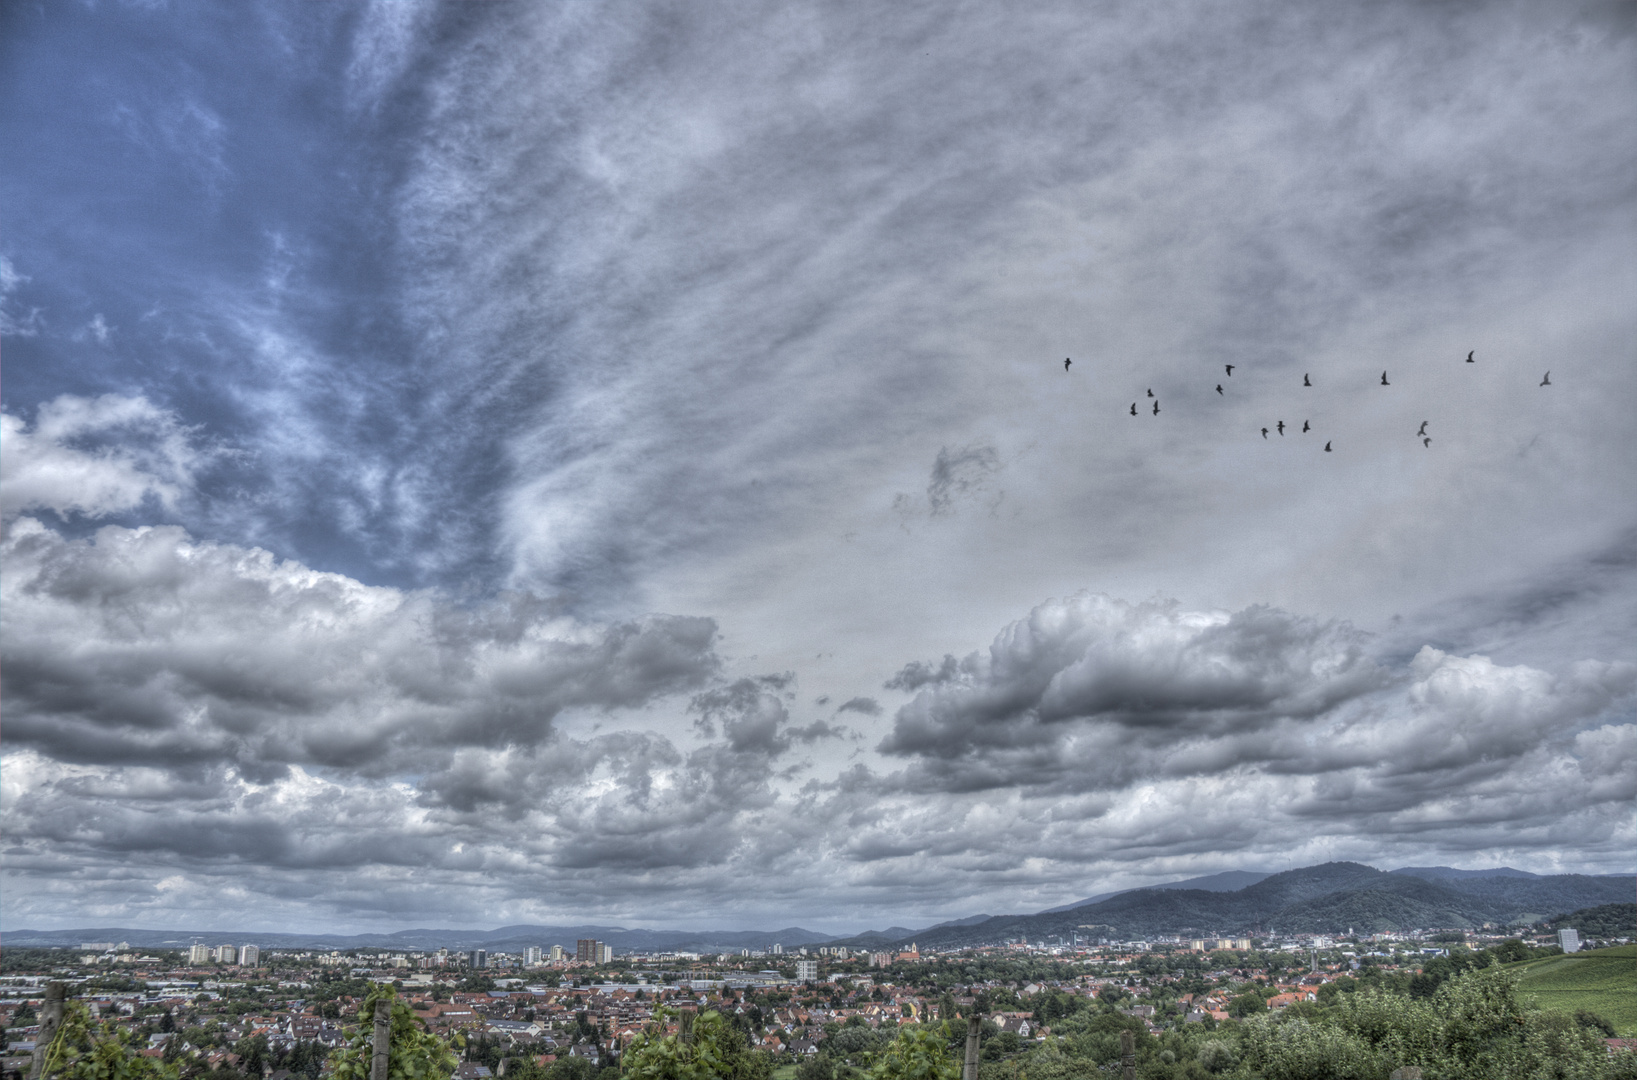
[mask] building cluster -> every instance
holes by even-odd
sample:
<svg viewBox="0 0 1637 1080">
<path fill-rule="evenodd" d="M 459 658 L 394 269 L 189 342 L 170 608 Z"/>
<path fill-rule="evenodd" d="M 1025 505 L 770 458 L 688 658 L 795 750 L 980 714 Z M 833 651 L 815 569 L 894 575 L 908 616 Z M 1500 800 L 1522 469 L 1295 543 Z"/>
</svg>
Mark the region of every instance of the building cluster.
<svg viewBox="0 0 1637 1080">
<path fill-rule="evenodd" d="M 1322 985 L 1351 970 L 1345 953 L 1331 954 L 1321 969 L 1291 973 L 1248 966 L 1209 972 L 1216 985 L 1202 992 L 1175 993 L 1171 978 L 1157 969 L 1139 980 L 1120 966 L 1153 955 L 1135 952 L 1096 966 L 1063 961 L 1059 978 L 1025 984 L 989 981 L 931 988 L 913 985 L 918 966 L 948 960 L 906 951 L 890 955 L 890 971 L 877 963 L 881 956 L 834 957 L 827 972 L 817 955 L 794 960 L 793 972 L 691 964 L 670 972 L 631 960 L 616 982 L 581 981 L 581 985 L 530 984 L 525 978 L 475 979 L 472 970 L 408 974 L 383 953 L 349 955 L 344 975 L 312 953 L 265 953 L 276 975 L 251 972 L 242 946 L 230 957 L 215 946 L 203 971 L 197 966 L 152 974 L 137 991 L 110 992 L 94 989 L 95 969 L 68 979 L 86 984 L 76 995 L 100 1015 L 132 1028 L 151 1056 L 196 1056 L 209 1066 L 239 1067 L 249 1041 L 261 1040 L 270 1057 L 305 1045 L 326 1052 L 345 1044 L 370 980 L 394 983 L 430 1031 L 464 1035 L 467 1046 L 498 1046 L 503 1055 L 528 1057 L 544 1064 L 569 1055 L 608 1065 L 640 1033 L 654 1024 L 659 1006 L 719 1010 L 747 1024 L 754 1045 L 787 1060 L 813 1055 L 838 1026 L 861 1023 L 876 1028 L 919 1022 L 972 1003 L 987 992 L 1016 995 L 1025 1008 L 988 1013 L 998 1029 L 1031 1041 L 1051 1033 L 1031 1002 L 1068 995 L 1092 1003 L 1105 998 L 1152 1029 L 1223 1020 L 1237 987 L 1259 977 L 1272 1010 L 1314 999 Z M 13 1056 L 31 1051 L 32 1026 L 16 1020 L 28 1005 L 37 1013 L 44 981 L 67 976 L 61 970 L 8 979 L 0 988 L 0 1021 L 5 1023 Z M 571 967 L 612 958 L 606 943 L 577 941 L 574 959 L 557 960 Z M 469 953 L 455 960 L 479 971 L 490 958 Z M 521 960 L 551 963 L 549 950 L 526 950 Z M 224 977 L 218 965 L 240 961 L 237 977 Z M 351 993 L 327 997 L 324 988 L 345 985 Z M 1000 949 L 968 951 L 970 961 Z M 493 984 L 495 989 L 465 990 L 475 982 Z M 188 949 L 190 965 L 200 955 Z"/>
</svg>

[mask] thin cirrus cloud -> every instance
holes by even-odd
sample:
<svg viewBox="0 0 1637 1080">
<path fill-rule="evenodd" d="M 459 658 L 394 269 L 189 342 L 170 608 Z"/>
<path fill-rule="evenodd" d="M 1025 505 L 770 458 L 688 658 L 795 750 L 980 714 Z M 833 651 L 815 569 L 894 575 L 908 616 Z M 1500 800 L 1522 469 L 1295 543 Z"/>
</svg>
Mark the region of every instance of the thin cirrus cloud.
<svg viewBox="0 0 1637 1080">
<path fill-rule="evenodd" d="M 1028 907 L 1169 876 L 1329 857 L 1616 870 L 1632 845 L 1634 477 L 1631 227 L 1633 28 L 1625 6 L 1378 4 L 1337 13 L 1282 3 L 1163 3 L 1003 11 L 899 5 L 884 14 L 799 5 L 730 17 L 656 2 L 622 8 L 394 4 L 180 14 L 135 6 L 6 15 L 1 193 L 14 210 L 0 267 L 7 396 L 0 426 L 8 919 L 207 924 L 251 906 L 273 926 L 610 919 L 681 923 L 812 918 L 826 929 Z"/>
</svg>

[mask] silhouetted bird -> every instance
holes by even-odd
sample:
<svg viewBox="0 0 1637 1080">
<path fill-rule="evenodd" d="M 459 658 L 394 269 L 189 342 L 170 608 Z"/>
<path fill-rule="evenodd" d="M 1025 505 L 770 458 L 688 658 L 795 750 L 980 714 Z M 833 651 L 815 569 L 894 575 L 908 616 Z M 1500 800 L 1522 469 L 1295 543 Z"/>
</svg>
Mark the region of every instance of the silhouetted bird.
<svg viewBox="0 0 1637 1080">
<path fill-rule="evenodd" d="M 1130 410 L 1130 416 L 1136 416 L 1137 412 L 1136 403 L 1132 403 Z"/>
<path fill-rule="evenodd" d="M 1278 432 L 1282 437 L 1285 425 L 1281 419 L 1276 425 Z"/>
<path fill-rule="evenodd" d="M 1430 448 L 1430 444 L 1431 440 L 1430 437 L 1424 437 L 1423 439 L 1424 447 Z"/>
<path fill-rule="evenodd" d="M 1304 387 L 1310 387 L 1311 385 L 1308 374 L 1304 374 L 1304 381 L 1303 383 Z"/>
<path fill-rule="evenodd" d="M 1418 438 L 1426 435 L 1426 428 L 1429 422 L 1423 420 L 1417 433 Z"/>
<path fill-rule="evenodd" d="M 1469 351 L 1469 354 L 1465 361 L 1468 363 L 1475 363 L 1474 354 L 1475 350 L 1473 351 Z"/>
<path fill-rule="evenodd" d="M 1386 370 L 1382 373 L 1380 385 L 1384 386 L 1388 386 L 1391 384 L 1388 382 Z"/>
<path fill-rule="evenodd" d="M 1227 364 L 1225 367 L 1226 373 L 1230 378 L 1235 365 Z"/>
<path fill-rule="evenodd" d="M 1221 396 L 1224 392 L 1221 384 L 1217 384 L 1216 388 L 1216 392 Z"/>
<path fill-rule="evenodd" d="M 1303 433 L 1307 433 L 1309 430 L 1309 422 L 1304 420 L 1302 431 Z"/>
<path fill-rule="evenodd" d="M 1266 439 L 1268 435 L 1268 428 L 1264 427 L 1261 430 L 1261 434 L 1264 439 Z"/>
<path fill-rule="evenodd" d="M 1152 398 L 1155 396 L 1150 387 L 1146 392 L 1146 397 Z"/>
<path fill-rule="evenodd" d="M 1548 371 L 1539 385 L 1543 387 L 1551 385 L 1550 382 L 1550 371 Z"/>
<path fill-rule="evenodd" d="M 1154 415 L 1159 415 L 1160 409 L 1157 399 L 1154 403 L 1152 411 Z"/>
<path fill-rule="evenodd" d="M 1065 358 L 1064 365 L 1064 370 L 1068 371 L 1072 362 L 1070 358 Z"/>
<path fill-rule="evenodd" d="M 1331 442 L 1327 442 L 1324 448 L 1324 452 L 1332 452 Z"/>
</svg>

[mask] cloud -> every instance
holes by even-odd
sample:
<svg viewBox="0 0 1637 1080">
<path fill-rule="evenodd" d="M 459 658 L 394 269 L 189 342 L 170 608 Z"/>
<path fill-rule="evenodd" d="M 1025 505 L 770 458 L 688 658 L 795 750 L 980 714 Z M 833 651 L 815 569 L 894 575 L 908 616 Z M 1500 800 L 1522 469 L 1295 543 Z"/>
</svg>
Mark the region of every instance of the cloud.
<svg viewBox="0 0 1637 1080">
<path fill-rule="evenodd" d="M 1075 722 L 1090 722 L 1172 738 L 1195 732 L 1233 732 L 1283 717 L 1315 715 L 1381 682 L 1383 673 L 1365 657 L 1364 636 L 1344 624 L 1319 622 L 1260 607 L 1232 614 L 1182 611 L 1176 603 L 1131 604 L 1084 592 L 1067 600 L 1045 603 L 1003 632 L 986 653 L 972 653 L 955 668 L 948 659 L 937 669 L 941 677 L 901 710 L 880 749 L 891 755 L 922 755 L 947 759 L 975 757 L 980 751 L 1056 743 L 1062 728 Z M 932 682 L 930 663 L 900 672 L 893 684 L 904 689 Z"/>
<path fill-rule="evenodd" d="M 1298 821 L 1329 820 L 1359 836 L 1420 832 L 1424 814 L 1443 814 L 1435 831 L 1482 834 L 1515 814 L 1513 825 L 1544 813 L 1605 814 L 1618 787 L 1603 778 L 1591 747 L 1624 748 L 1637 685 L 1637 664 L 1583 661 L 1556 673 L 1423 647 L 1407 665 L 1372 656 L 1368 637 L 1342 623 L 1315 621 L 1261 606 L 1238 612 L 1189 612 L 1172 603 L 1126 603 L 1088 593 L 1044 604 L 1000 633 L 988 650 L 940 667 L 942 679 L 925 679 L 932 664 L 913 669 L 918 695 L 899 710 L 880 750 L 907 765 L 875 782 L 888 789 L 955 800 L 1005 792 L 1049 806 L 1060 831 L 1077 816 L 1100 818 L 1137 799 L 1155 852 L 1169 847 L 1159 839 L 1193 813 L 1189 786 L 1231 779 L 1237 797 L 1262 800 L 1259 821 L 1242 843 L 1265 843 L 1274 835 L 1296 836 Z M 1550 796 L 1565 768 L 1597 777 L 1593 788 Z"/>
<path fill-rule="evenodd" d="M 3 545 L 8 741 L 68 761 L 196 770 L 228 764 L 257 780 L 280 777 L 293 764 L 341 767 L 373 775 L 426 771 L 461 747 L 529 746 L 550 740 L 555 718 L 566 709 L 629 709 L 702 684 L 717 671 L 715 624 L 710 619 L 657 615 L 598 625 L 576 622 L 525 596 L 460 608 L 431 593 L 376 587 L 276 558 L 264 550 L 196 541 L 178 527 L 102 528 L 89 540 L 66 539 L 26 516 L 12 523 Z"/>
<path fill-rule="evenodd" d="M 65 394 L 38 407 L 32 426 L 9 412 L 0 413 L 0 436 L 4 451 L 0 458 L 0 514 L 8 518 L 23 510 L 46 509 L 62 514 L 76 513 L 95 518 L 136 508 L 150 497 L 172 509 L 193 483 L 195 473 L 214 455 L 201 447 L 174 414 L 153 405 L 144 398 L 108 394 L 94 399 Z"/>
<path fill-rule="evenodd" d="M 19 272 L 9 258 L 0 254 L 0 338 L 31 337 L 39 334 L 43 325 L 42 311 L 37 307 L 30 308 L 26 314 L 19 314 L 14 307 L 11 297 L 31 278 Z"/>
<path fill-rule="evenodd" d="M 1633 848 L 1632 602 L 1631 227 L 1633 36 L 1600 14 L 1524 5 L 1217 6 L 1160 1 L 1119 10 L 894 7 L 863 26 L 844 6 L 683 18 L 651 5 L 589 16 L 576 5 L 310 7 L 204 21 L 127 7 L 27 24 L 16 55 L 52 75 L 0 104 L 29 150 L 18 155 L 0 299 L 9 380 L 1 459 L 7 921 L 89 911 L 162 924 L 232 902 L 286 921 L 531 921 L 553 912 L 626 918 L 944 916 L 1057 902 L 1143 878 L 1321 858 L 1624 867 Z M 1254 434 L 1299 410 L 1336 446 Z M 245 449 L 241 471 L 208 468 L 218 442 Z M 1161 416 L 1125 414 L 1149 386 L 1165 401 Z M 52 396 L 142 386 L 146 397 Z"/>
<path fill-rule="evenodd" d="M 1637 667 L 1587 661 L 1553 673 L 1425 647 L 1407 662 L 1371 655 L 1369 638 L 1346 626 L 1265 608 L 1196 612 L 1169 602 L 1126 603 L 1088 593 L 1041 605 L 962 661 L 922 666 L 942 673 L 896 713 L 883 769 L 858 764 L 797 782 L 773 765 L 796 746 L 846 734 L 822 722 L 792 724 L 796 680 L 782 673 L 717 682 L 714 624 L 665 616 L 598 626 L 579 624 L 530 596 L 461 609 L 428 594 L 369 587 L 249 549 L 195 542 L 178 528 L 103 528 L 91 541 L 66 540 L 25 516 L 6 541 L 4 660 L 8 674 L 8 875 L 32 885 L 13 919 L 41 913 L 72 872 L 80 911 L 104 899 L 125 913 L 190 912 L 166 879 L 232 883 L 272 911 L 324 911 L 345 922 L 482 910 L 485 922 L 583 918 L 590 907 L 652 922 L 700 923 L 700 909 L 752 920 L 826 911 L 854 926 L 871 912 L 970 914 L 972 905 L 1028 910 L 1084 894 L 1086 880 L 1341 856 L 1408 861 L 1456 852 L 1548 870 L 1571 838 L 1580 857 L 1622 859 L 1628 837 Z M 670 728 L 567 734 L 555 719 L 573 709 L 632 719 L 680 691 L 692 695 Z"/>
<path fill-rule="evenodd" d="M 974 496 L 986 488 L 990 477 L 1001 468 L 999 451 L 993 446 L 980 444 L 963 447 L 952 451 L 947 447 L 941 448 L 936 458 L 926 492 L 931 515 L 938 516 L 950 513 L 956 501 Z"/>
</svg>

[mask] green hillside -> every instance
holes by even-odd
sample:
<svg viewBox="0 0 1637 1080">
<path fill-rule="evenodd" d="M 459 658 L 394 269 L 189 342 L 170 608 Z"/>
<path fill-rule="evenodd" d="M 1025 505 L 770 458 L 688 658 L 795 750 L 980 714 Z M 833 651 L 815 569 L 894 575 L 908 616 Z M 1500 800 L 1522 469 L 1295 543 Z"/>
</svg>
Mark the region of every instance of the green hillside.
<svg viewBox="0 0 1637 1080">
<path fill-rule="evenodd" d="M 1521 990 L 1534 996 L 1542 1007 L 1569 1012 L 1586 1009 L 1612 1022 L 1622 1037 L 1637 1037 L 1637 944 L 1618 947 L 1546 958 L 1516 965 L 1516 970 L 1522 972 Z"/>
</svg>

